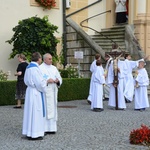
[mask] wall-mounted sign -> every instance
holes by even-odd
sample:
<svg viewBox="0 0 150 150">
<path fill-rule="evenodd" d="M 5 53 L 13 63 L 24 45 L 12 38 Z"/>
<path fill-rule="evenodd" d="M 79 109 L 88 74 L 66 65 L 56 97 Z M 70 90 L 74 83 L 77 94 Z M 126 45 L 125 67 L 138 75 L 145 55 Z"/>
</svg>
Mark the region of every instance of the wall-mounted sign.
<svg viewBox="0 0 150 150">
<path fill-rule="evenodd" d="M 83 59 L 83 51 L 75 51 L 74 54 L 74 58 L 77 59 Z"/>
</svg>

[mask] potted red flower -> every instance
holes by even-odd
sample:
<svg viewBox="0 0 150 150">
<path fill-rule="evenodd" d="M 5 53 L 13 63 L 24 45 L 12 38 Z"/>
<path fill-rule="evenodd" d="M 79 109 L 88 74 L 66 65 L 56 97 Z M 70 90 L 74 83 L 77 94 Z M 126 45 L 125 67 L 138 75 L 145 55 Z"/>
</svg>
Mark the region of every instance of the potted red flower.
<svg viewBox="0 0 150 150">
<path fill-rule="evenodd" d="M 47 9 L 50 9 L 56 6 L 56 1 L 54 0 L 34 0 L 37 2 L 43 7 Z"/>
<path fill-rule="evenodd" d="M 149 146 L 150 144 L 150 128 L 149 127 L 145 125 L 141 125 L 141 128 L 135 129 L 134 130 L 130 132 L 130 138 L 129 136 L 130 140 L 130 143 L 133 144 L 138 144 L 145 145 Z"/>
</svg>

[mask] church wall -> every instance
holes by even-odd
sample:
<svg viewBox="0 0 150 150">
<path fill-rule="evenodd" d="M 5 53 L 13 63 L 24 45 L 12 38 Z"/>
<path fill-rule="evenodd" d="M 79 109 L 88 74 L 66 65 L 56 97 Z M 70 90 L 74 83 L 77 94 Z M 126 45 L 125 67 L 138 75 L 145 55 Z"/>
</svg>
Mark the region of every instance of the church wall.
<svg viewBox="0 0 150 150">
<path fill-rule="evenodd" d="M 115 6 L 116 8 L 114 0 L 106 0 L 106 10 L 111 10 L 111 12 L 106 14 L 106 28 L 108 28 L 112 27 L 115 23 L 116 14 L 115 13 Z"/>
<path fill-rule="evenodd" d="M 66 14 L 70 14 L 76 11 L 77 10 L 78 10 L 88 5 L 88 0 L 83 0 L 85 1 L 81 0 L 71 0 L 71 7 L 68 9 L 66 9 Z M 86 9 L 82 11 L 75 14 L 71 16 L 70 17 L 79 25 L 81 21 L 82 21 L 87 18 L 88 18 L 88 9 Z M 83 29 L 86 31 L 87 31 L 87 29 Z M 87 21 L 85 24 L 87 25 Z"/>
<path fill-rule="evenodd" d="M 135 35 L 140 44 L 142 49 L 145 53 L 146 55 L 150 55 L 150 15 L 149 11 L 150 7 L 150 2 L 147 0 L 142 1 L 138 0 L 137 9 L 136 17 L 135 17 L 134 21 L 135 31 Z"/>
<path fill-rule="evenodd" d="M 54 34 L 56 37 L 61 40 L 63 30 L 62 15 L 62 0 L 56 0 L 58 4 L 55 9 L 47 10 L 43 10 L 43 8 L 38 6 L 35 2 L 35 0 L 12 0 L 14 1 L 6 0 L 1 0 L 0 11 L 1 16 L 0 31 L 0 44 L 1 48 L 0 55 L 0 69 L 2 69 L 6 72 L 11 70 L 11 75 L 8 79 L 17 79 L 13 75 L 15 71 L 18 64 L 18 61 L 16 57 L 14 59 L 8 60 L 9 56 L 11 52 L 12 46 L 4 42 L 9 39 L 13 36 L 12 28 L 16 26 L 19 20 L 25 19 L 36 15 L 39 17 L 43 17 L 44 15 L 48 15 L 49 21 L 53 24 L 58 26 L 59 33 Z M 129 5 L 130 3 L 129 10 L 130 15 L 129 18 L 129 24 L 135 24 L 135 30 L 136 36 L 142 48 L 146 53 L 146 54 L 150 54 L 150 0 L 129 0 Z M 111 10 L 111 12 L 96 18 L 84 23 L 84 25 L 88 25 L 94 28 L 99 31 L 104 28 L 112 27 L 115 23 L 115 7 L 114 0 L 103 0 L 94 6 L 70 17 L 79 24 L 83 20 L 89 17 L 98 13 L 103 12 L 107 10 Z M 68 9 L 66 9 L 66 13 L 69 14 L 98 0 L 71 0 L 71 7 Z M 95 34 L 95 32 L 84 28 L 85 31 L 89 34 Z M 58 46 L 58 53 L 61 49 L 61 42 Z"/>
<path fill-rule="evenodd" d="M 11 29 L 17 25 L 18 25 L 18 21 L 24 19 L 35 16 L 37 15 L 37 16 L 42 18 L 43 16 L 48 15 L 49 19 L 50 22 L 55 25 L 59 27 L 58 29 L 59 33 L 56 33 L 55 36 L 59 38 L 61 38 L 62 34 L 62 1 L 60 0 L 56 0 L 60 3 L 59 4 L 56 9 L 47 10 L 43 10 L 43 8 L 36 5 L 33 0 L 12 0 L 14 1 L 8 0 L 1 0 L 0 9 L 1 20 L 0 27 L 0 52 L 0 69 L 1 69 L 5 72 L 10 71 L 11 73 L 11 77 L 10 75 L 9 80 L 17 79 L 14 76 L 15 71 L 18 64 L 18 61 L 16 57 L 14 59 L 8 60 L 9 56 L 9 55 L 11 52 L 12 46 L 5 42 L 6 41 L 10 39 L 14 33 Z"/>
<path fill-rule="evenodd" d="M 146 13 L 146 1 L 148 0 L 144 0 L 140 1 L 142 0 L 137 0 L 138 4 L 137 10 L 138 14 L 142 13 Z"/>
<path fill-rule="evenodd" d="M 107 13 L 103 14 L 91 19 L 88 21 L 88 25 L 92 28 L 93 28 L 98 31 L 101 31 L 102 28 L 103 30 L 106 26 L 106 14 Z M 89 8 L 88 12 L 88 16 L 90 17 L 96 15 L 100 13 L 102 13 L 106 11 L 106 0 L 105 1 L 103 0 L 102 1 L 93 6 Z M 88 32 L 88 34 L 95 34 L 95 32 L 89 29 Z M 93 2 L 97 0 L 89 0 L 89 4 L 93 3 Z"/>
</svg>

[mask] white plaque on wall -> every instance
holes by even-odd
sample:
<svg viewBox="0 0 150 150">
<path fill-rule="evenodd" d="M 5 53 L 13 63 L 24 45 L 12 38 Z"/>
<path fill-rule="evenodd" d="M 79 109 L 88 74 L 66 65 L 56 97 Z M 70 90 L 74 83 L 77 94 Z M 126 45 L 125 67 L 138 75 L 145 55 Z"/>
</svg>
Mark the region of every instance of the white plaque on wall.
<svg viewBox="0 0 150 150">
<path fill-rule="evenodd" d="M 77 59 L 83 59 L 83 51 L 75 51 L 74 54 L 74 58 Z"/>
</svg>

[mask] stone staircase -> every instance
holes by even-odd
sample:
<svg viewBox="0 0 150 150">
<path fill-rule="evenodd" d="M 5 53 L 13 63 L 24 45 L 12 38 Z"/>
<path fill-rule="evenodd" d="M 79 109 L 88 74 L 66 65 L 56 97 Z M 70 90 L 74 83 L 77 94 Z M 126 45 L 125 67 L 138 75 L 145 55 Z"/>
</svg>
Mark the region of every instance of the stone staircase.
<svg viewBox="0 0 150 150">
<path fill-rule="evenodd" d="M 81 73 L 85 74 L 84 75 L 84 77 L 90 77 L 91 75 L 90 70 L 89 72 L 90 66 L 94 58 L 96 52 L 92 50 L 92 49 L 84 40 L 72 27 L 68 25 L 67 30 L 67 62 L 73 64 L 71 65 L 76 66 L 78 65 L 78 61 L 75 59 L 74 58 L 74 52 L 78 50 L 79 50 L 83 51 L 84 55 L 84 59 L 80 61 L 80 67 Z M 125 26 L 123 25 L 121 26 L 115 26 L 111 28 L 104 29 L 100 32 L 101 34 L 96 33 L 95 35 L 90 35 L 90 36 L 94 42 L 100 46 L 103 50 L 105 52 L 110 52 L 112 49 L 112 43 L 115 42 L 119 45 L 121 49 L 125 50 Z M 105 61 L 103 59 L 103 65 L 105 65 Z"/>
<path fill-rule="evenodd" d="M 122 50 L 125 51 L 126 51 L 125 40 L 125 26 L 114 26 L 114 27 L 106 29 L 101 29 L 103 30 L 99 33 L 103 34 L 103 36 L 99 34 L 93 35 L 91 35 L 91 37 L 98 45 L 102 47 L 102 49 L 106 52 L 110 52 L 112 49 L 112 42 L 111 40 L 112 40 L 117 43 Z M 148 95 L 150 99 L 150 86 L 148 86 Z M 112 39 L 110 40 L 108 39 Z"/>
<path fill-rule="evenodd" d="M 118 44 L 121 49 L 125 51 L 126 48 L 125 43 L 125 26 L 123 25 L 121 26 L 115 26 L 111 28 L 102 29 L 101 33 L 100 31 L 101 34 L 97 33 L 96 35 L 91 35 L 91 37 L 98 45 L 102 47 L 102 49 L 106 52 L 108 52 L 112 50 L 112 43 L 114 42 Z"/>
</svg>

